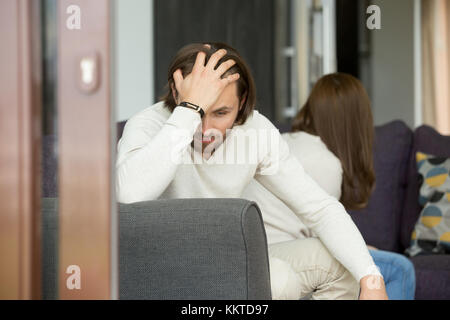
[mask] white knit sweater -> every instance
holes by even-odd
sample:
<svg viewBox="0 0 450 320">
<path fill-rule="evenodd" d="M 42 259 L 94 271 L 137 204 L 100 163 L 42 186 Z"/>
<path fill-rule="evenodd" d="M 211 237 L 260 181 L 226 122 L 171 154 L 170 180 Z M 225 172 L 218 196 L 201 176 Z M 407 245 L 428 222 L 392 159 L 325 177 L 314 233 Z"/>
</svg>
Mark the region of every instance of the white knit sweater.
<svg viewBox="0 0 450 320">
<path fill-rule="evenodd" d="M 319 137 L 303 132 L 281 134 L 283 138 L 287 143 L 293 156 L 299 160 L 306 173 L 318 183 L 321 188 L 336 199 L 340 199 L 341 194 L 342 174 L 342 167 L 339 160 L 326 146 Z M 256 202 L 260 208 L 262 213 L 267 236 L 268 244 L 271 244 L 303 238 L 316 236 L 313 231 L 307 228 L 299 216 L 294 213 L 291 209 L 256 180 L 252 180 L 244 191 L 242 197 L 249 200 Z"/>
<path fill-rule="evenodd" d="M 201 119 L 198 113 L 187 108 L 177 107 L 172 113 L 160 102 L 141 111 L 128 121 L 118 145 L 118 156 L 116 166 L 116 192 L 119 202 L 128 203 L 158 199 L 183 198 L 242 198 L 244 190 L 253 178 L 289 207 L 321 240 L 331 253 L 359 280 L 364 276 L 373 273 L 374 264 L 361 235 L 342 205 L 333 197 L 329 195 L 306 173 L 298 160 L 290 154 L 288 145 L 271 122 L 255 109 L 243 125 L 235 126 L 221 145 L 208 160 L 197 164 L 198 154 L 192 151 L 191 143 L 195 132 L 201 123 Z M 256 160 L 246 156 L 246 162 L 220 164 L 220 159 L 225 158 L 234 152 L 239 155 L 244 148 L 238 139 L 247 133 L 253 138 L 251 146 L 257 145 Z M 253 135 L 254 130 L 266 132 L 272 138 L 268 144 L 264 135 Z"/>
</svg>

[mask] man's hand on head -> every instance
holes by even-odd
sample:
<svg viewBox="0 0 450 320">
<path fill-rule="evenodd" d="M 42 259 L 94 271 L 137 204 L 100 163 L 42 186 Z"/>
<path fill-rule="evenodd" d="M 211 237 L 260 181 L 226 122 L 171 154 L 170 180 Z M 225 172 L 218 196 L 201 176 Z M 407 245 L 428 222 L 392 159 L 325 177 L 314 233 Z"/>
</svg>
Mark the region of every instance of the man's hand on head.
<svg viewBox="0 0 450 320">
<path fill-rule="evenodd" d="M 184 78 L 180 68 L 173 73 L 173 77 L 178 95 L 178 102 L 188 102 L 201 107 L 205 113 L 214 103 L 223 91 L 226 86 L 238 80 L 240 75 L 237 73 L 221 78 L 236 62 L 231 59 L 225 61 L 215 68 L 218 63 L 228 52 L 224 49 L 219 49 L 210 58 L 205 67 L 206 54 L 202 51 L 198 52 L 194 66 L 191 73 Z"/>
</svg>

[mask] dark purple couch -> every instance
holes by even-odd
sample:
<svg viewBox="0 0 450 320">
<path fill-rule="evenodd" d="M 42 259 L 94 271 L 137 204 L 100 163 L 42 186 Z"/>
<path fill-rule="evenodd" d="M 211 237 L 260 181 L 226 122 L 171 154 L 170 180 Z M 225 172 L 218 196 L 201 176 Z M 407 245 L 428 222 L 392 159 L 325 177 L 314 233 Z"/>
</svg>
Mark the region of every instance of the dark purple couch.
<svg viewBox="0 0 450 320">
<path fill-rule="evenodd" d="M 441 135 L 429 126 L 421 126 L 413 132 L 402 121 L 394 121 L 385 125 L 376 127 L 376 139 L 374 149 L 374 164 L 376 175 L 376 185 L 367 209 L 351 212 L 351 216 L 360 230 L 367 243 L 380 249 L 403 253 L 410 244 L 411 235 L 421 210 L 418 201 L 419 188 L 415 157 L 416 150 L 431 154 L 441 156 L 450 157 L 450 137 Z M 450 255 L 429 255 L 427 256 L 418 256 L 411 258 L 416 270 L 416 299 L 450 299 Z"/>
<path fill-rule="evenodd" d="M 363 210 L 351 212 L 351 216 L 360 230 L 367 243 L 380 249 L 402 253 L 409 246 L 411 233 L 419 216 L 421 208 L 418 203 L 418 194 L 419 188 L 414 155 L 417 150 L 431 154 L 450 157 L 450 137 L 441 136 L 433 129 L 427 126 L 422 126 L 413 131 L 400 121 L 394 121 L 384 125 L 376 127 L 376 136 L 374 150 L 374 164 L 376 175 L 376 186 L 367 208 Z M 450 255 L 432 255 L 428 256 L 418 256 L 411 259 L 415 267 L 416 273 L 416 299 L 450 299 Z M 56 196 L 56 179 L 54 172 L 56 161 L 52 147 L 53 137 L 44 137 L 43 155 L 44 161 L 43 196 Z M 117 135 L 121 137 L 125 121 L 117 124 Z M 277 125 L 281 132 L 286 132 L 289 128 L 284 125 Z"/>
<path fill-rule="evenodd" d="M 403 254 L 405 249 L 409 246 L 412 231 L 421 211 L 418 201 L 419 187 L 415 159 L 415 152 L 420 151 L 435 155 L 450 157 L 450 137 L 442 136 L 432 128 L 428 126 L 422 126 L 413 131 L 401 121 L 394 121 L 375 128 L 374 165 L 376 176 L 376 186 L 368 205 L 368 207 L 363 210 L 349 212 L 368 244 L 383 250 L 391 251 Z M 415 267 L 416 275 L 416 288 L 415 299 L 450 299 L 450 255 L 429 255 L 427 256 L 418 256 L 411 259 Z M 277 125 L 281 132 L 286 132 L 290 129 L 284 125 Z"/>
</svg>

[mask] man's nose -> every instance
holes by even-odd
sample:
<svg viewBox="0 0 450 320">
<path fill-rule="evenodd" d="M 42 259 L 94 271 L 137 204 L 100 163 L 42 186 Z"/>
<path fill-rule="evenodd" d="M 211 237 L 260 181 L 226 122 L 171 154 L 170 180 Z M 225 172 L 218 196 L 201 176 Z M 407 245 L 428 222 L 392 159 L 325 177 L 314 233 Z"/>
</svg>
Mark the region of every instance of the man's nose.
<svg viewBox="0 0 450 320">
<path fill-rule="evenodd" d="M 206 117 L 204 120 L 203 118 L 202 125 L 202 134 L 205 134 L 206 131 L 212 128 L 211 125 L 211 121 L 209 121 Z"/>
</svg>

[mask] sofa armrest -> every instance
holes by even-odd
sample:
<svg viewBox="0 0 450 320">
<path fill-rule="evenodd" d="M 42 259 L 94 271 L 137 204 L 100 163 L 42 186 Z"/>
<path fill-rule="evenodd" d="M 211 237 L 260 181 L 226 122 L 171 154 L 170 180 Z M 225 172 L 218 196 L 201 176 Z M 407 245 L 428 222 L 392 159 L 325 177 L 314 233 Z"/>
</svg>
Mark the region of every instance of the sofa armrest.
<svg viewBox="0 0 450 320">
<path fill-rule="evenodd" d="M 185 199 L 159 200 L 128 204 L 119 204 L 120 246 L 119 257 L 120 299 L 264 299 L 271 299 L 268 256 L 266 237 L 260 211 L 255 203 L 242 199 L 216 199 Z"/>
</svg>

